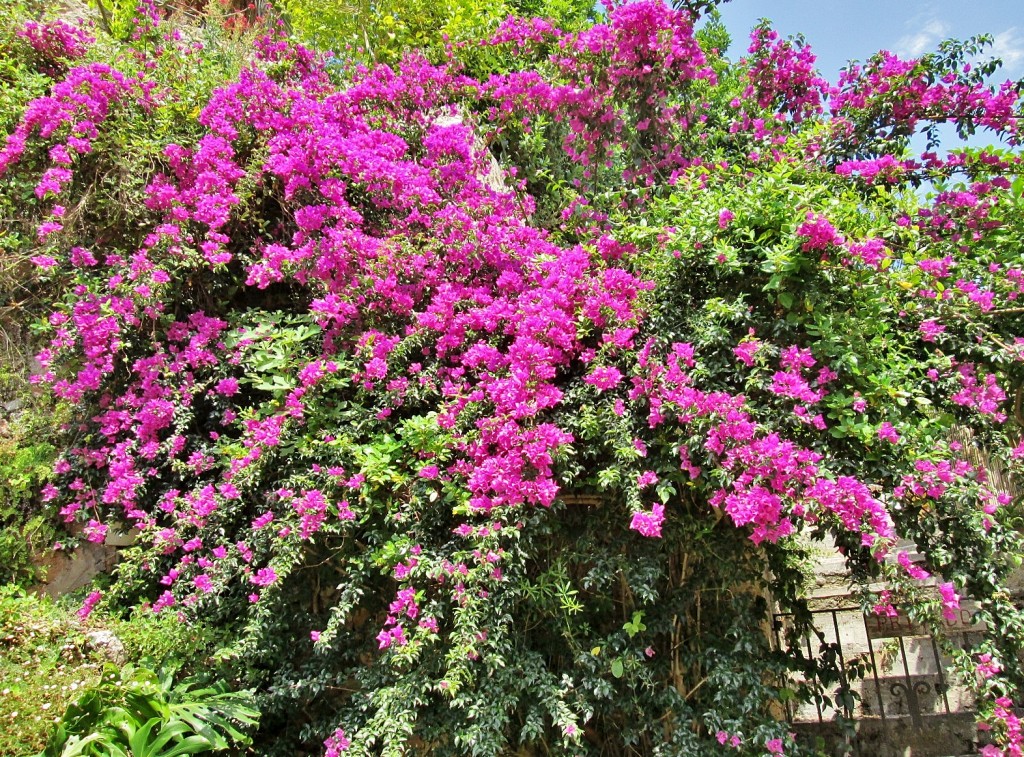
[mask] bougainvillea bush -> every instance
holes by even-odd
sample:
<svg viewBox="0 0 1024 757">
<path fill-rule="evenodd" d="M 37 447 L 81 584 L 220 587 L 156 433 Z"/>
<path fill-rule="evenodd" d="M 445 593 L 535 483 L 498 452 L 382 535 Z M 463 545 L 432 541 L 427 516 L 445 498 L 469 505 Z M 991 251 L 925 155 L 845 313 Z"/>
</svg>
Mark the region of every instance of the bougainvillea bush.
<svg viewBox="0 0 1024 757">
<path fill-rule="evenodd" d="M 772 646 L 772 610 L 794 613 L 794 634 L 807 629 L 808 539 L 828 536 L 846 553 L 867 613 L 905 612 L 942 633 L 943 618 L 970 597 L 988 630 L 977 648 L 948 650 L 977 695 L 990 755 L 1019 754 L 1020 648 L 1024 624 L 1006 582 L 1021 554 L 1017 502 L 1002 486 L 1022 469 L 1024 210 L 1017 87 L 990 84 L 967 43 L 908 62 L 882 51 L 831 84 L 818 77 L 810 48 L 759 26 L 744 59 L 730 63 L 721 26 L 650 1 L 615 6 L 604 23 L 570 34 L 540 19 L 510 19 L 479 45 L 505 64 L 491 76 L 469 76 L 459 64 L 465 43 L 439 66 L 412 52 L 392 68 L 319 58 L 273 31 L 255 41 L 252 60 L 217 86 L 190 88 L 188 72 L 210 64 L 192 39 L 176 39 L 151 8 L 116 56 L 85 56 L 55 78 L 49 95 L 30 102 L 0 155 L 5 187 L 32 181 L 33 261 L 56 293 L 40 380 L 78 413 L 44 497 L 89 541 L 138 530 L 112 587 L 82 607 L 140 605 L 232 629 L 235 643 L 222 654 L 261 696 L 263 754 L 797 754 L 780 703 L 832 696 L 857 667 Z M 911 152 L 911 136 L 946 121 L 1001 147 Z"/>
</svg>

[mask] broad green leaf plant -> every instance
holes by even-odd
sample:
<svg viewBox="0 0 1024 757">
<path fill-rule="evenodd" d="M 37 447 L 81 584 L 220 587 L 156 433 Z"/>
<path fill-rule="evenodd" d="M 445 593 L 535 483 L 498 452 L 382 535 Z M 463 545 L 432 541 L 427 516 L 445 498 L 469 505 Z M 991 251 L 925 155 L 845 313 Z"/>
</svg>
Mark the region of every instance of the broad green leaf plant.
<svg viewBox="0 0 1024 757">
<path fill-rule="evenodd" d="M 165 667 L 154 670 L 144 665 L 128 665 L 121 669 L 108 664 L 99 684 L 86 690 L 65 712 L 41 757 L 173 757 L 222 751 L 251 744 L 250 732 L 259 724 L 260 712 L 251 706 L 252 692 L 230 691 L 224 682 L 205 684 L 191 677 L 175 683 L 175 669 Z"/>
</svg>

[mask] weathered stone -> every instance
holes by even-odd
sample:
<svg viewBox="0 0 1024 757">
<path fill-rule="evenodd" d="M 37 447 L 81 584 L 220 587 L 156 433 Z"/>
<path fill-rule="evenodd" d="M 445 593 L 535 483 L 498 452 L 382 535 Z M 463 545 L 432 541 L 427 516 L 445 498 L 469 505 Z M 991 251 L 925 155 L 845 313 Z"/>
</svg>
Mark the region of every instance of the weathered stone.
<svg viewBox="0 0 1024 757">
<path fill-rule="evenodd" d="M 108 531 L 104 544 L 109 547 L 123 547 L 132 546 L 135 542 L 139 533 L 138 529 L 132 529 L 126 532 L 118 531 L 112 529 Z"/>
<path fill-rule="evenodd" d="M 103 657 L 117 665 L 124 665 L 127 661 L 127 655 L 123 644 L 117 636 L 108 630 L 89 631 L 86 635 L 90 649 L 98 653 Z"/>
<path fill-rule="evenodd" d="M 505 175 L 499 164 L 477 132 L 474 141 L 474 151 L 478 159 L 482 158 L 486 166 L 486 172 L 479 177 L 485 186 L 496 192 L 506 193 L 510 191 L 505 181 Z M 442 115 L 434 119 L 433 124 L 442 127 L 446 127 L 465 124 L 466 120 L 461 112 L 456 114 Z"/>
<path fill-rule="evenodd" d="M 55 597 L 63 595 L 89 584 L 98 574 L 111 570 L 118 560 L 116 547 L 85 542 L 70 555 L 63 552 L 54 552 L 39 558 L 35 564 L 44 569 L 45 579 L 41 585 L 34 587 L 36 591 Z"/>
</svg>

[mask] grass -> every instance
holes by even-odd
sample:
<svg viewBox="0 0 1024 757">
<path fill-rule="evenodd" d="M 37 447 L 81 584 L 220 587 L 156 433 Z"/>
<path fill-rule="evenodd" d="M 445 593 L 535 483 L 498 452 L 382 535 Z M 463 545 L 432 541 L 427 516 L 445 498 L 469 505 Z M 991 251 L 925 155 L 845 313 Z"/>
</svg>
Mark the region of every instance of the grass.
<svg viewBox="0 0 1024 757">
<path fill-rule="evenodd" d="M 90 630 L 81 625 L 73 610 L 45 598 L 39 598 L 4 586 L 0 591 L 0 754 L 16 757 L 35 754 L 42 750 L 55 721 L 84 689 L 98 682 L 102 666 L 100 658 L 90 651 L 85 633 Z"/>
</svg>

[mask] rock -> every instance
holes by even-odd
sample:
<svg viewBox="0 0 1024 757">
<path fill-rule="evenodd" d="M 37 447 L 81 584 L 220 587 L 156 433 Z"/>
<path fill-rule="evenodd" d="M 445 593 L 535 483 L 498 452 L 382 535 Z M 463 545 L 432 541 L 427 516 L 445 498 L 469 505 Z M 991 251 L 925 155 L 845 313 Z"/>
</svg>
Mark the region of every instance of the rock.
<svg viewBox="0 0 1024 757">
<path fill-rule="evenodd" d="M 119 638 L 111 632 L 106 630 L 89 631 L 86 635 L 90 649 L 98 653 L 103 657 L 117 665 L 124 665 L 127 661 L 127 655 L 123 644 Z"/>
<path fill-rule="evenodd" d="M 64 552 L 54 552 L 41 556 L 34 561 L 36 565 L 44 569 L 46 578 L 42 585 L 33 587 L 33 590 L 46 594 L 52 597 L 58 597 L 87 585 L 99 574 L 111 570 L 117 561 L 117 549 L 111 546 L 85 542 L 70 555 Z"/>
<path fill-rule="evenodd" d="M 104 545 L 111 547 L 126 547 L 134 545 L 139 534 L 139 530 L 133 528 L 126 532 L 118 531 L 111 529 L 108 532 L 104 541 Z"/>
<path fill-rule="evenodd" d="M 506 193 L 510 191 L 505 182 L 504 173 L 499 164 L 479 134 L 474 129 L 474 150 L 478 157 L 483 156 L 487 171 L 479 177 L 487 187 L 496 192 Z M 438 116 L 433 120 L 433 125 L 441 127 L 449 127 L 466 123 L 466 119 L 462 113 L 447 114 Z"/>
</svg>

